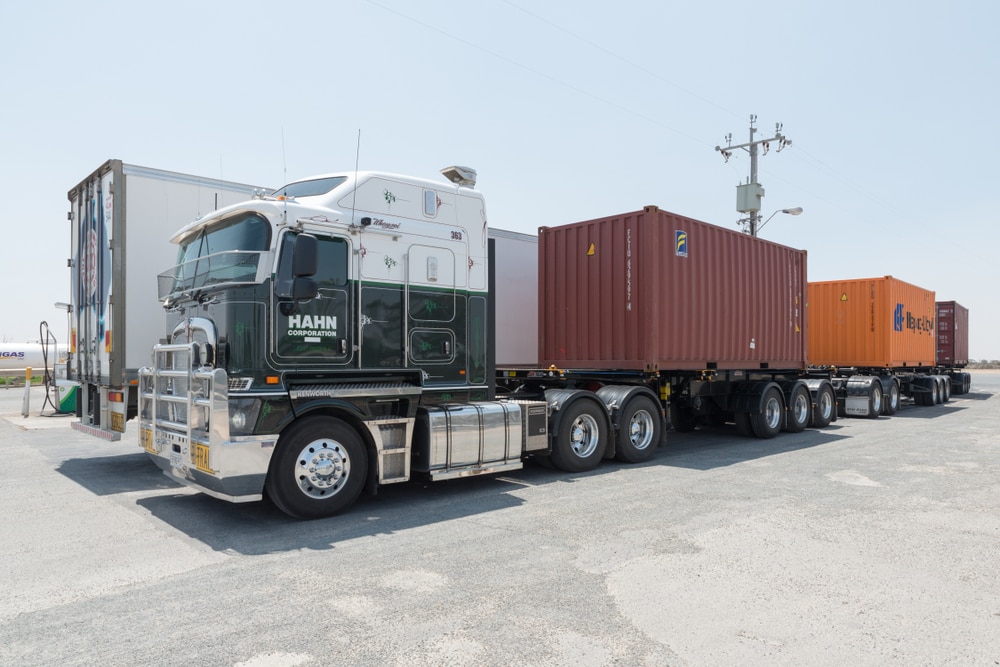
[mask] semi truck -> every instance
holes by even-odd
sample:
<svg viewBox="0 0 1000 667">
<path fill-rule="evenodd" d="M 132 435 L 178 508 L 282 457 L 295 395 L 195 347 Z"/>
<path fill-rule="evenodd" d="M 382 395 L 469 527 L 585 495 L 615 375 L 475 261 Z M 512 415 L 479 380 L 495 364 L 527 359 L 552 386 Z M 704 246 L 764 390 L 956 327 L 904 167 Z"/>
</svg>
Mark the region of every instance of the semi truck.
<svg viewBox="0 0 1000 667">
<path fill-rule="evenodd" d="M 253 197 L 255 186 L 137 166 L 111 158 L 68 191 L 71 250 L 70 357 L 66 376 L 80 385 L 76 411 L 80 419 L 72 424 L 73 428 L 107 440 L 120 440 L 126 421 L 136 415 L 138 368 L 149 364 L 150 345 L 163 337 L 163 313 L 157 302 L 155 276 L 150 266 L 165 266 L 173 261 L 177 252 L 163 241 L 180 227 L 211 211 Z"/>
<path fill-rule="evenodd" d="M 809 357 L 811 368 L 832 380 L 838 393 L 838 408 L 842 415 L 872 418 L 897 413 L 902 397 L 910 397 L 918 405 L 933 405 L 948 401 L 953 393 L 966 393 L 969 389 L 969 374 L 937 364 L 939 331 L 936 322 L 938 312 L 934 292 L 890 276 L 872 278 L 810 282 L 808 287 L 809 335 Z"/>
<path fill-rule="evenodd" d="M 456 166 L 442 170 L 447 182 L 378 172 L 344 172 L 308 178 L 201 217 L 175 233 L 176 261 L 158 277 L 157 300 L 167 312 L 167 339 L 152 348 L 152 364 L 138 371 L 139 444 L 168 476 L 214 497 L 234 502 L 257 501 L 266 494 L 282 511 L 299 518 L 327 517 L 349 508 L 362 492 L 419 476 L 440 480 L 513 470 L 535 456 L 571 473 L 591 470 L 605 459 L 645 462 L 663 439 L 669 411 L 678 430 L 692 428 L 698 419 L 733 421 L 742 433 L 763 437 L 827 424 L 837 416 L 831 380 L 809 374 L 806 355 L 806 253 L 647 206 L 627 214 L 541 229 L 538 236 L 491 233 L 475 170 Z"/>
</svg>

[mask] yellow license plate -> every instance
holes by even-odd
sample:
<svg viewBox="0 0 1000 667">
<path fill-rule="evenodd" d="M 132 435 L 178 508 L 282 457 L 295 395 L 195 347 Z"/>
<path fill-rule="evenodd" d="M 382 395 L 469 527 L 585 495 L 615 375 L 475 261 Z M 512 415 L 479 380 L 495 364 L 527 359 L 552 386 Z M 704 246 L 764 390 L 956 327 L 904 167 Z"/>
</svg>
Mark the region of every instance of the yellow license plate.
<svg viewBox="0 0 1000 667">
<path fill-rule="evenodd" d="M 158 453 L 155 448 L 153 442 L 153 432 L 149 429 L 143 429 L 141 432 L 141 444 L 148 453 L 154 454 Z"/>
<path fill-rule="evenodd" d="M 214 474 L 214 472 L 209 465 L 209 447 L 205 445 L 195 443 L 194 447 L 195 459 L 195 464 L 197 469 L 210 474 Z"/>
<path fill-rule="evenodd" d="M 119 432 L 124 433 L 125 429 L 125 422 L 124 415 L 116 412 L 112 412 L 110 416 L 111 416 L 111 430 Z"/>
</svg>

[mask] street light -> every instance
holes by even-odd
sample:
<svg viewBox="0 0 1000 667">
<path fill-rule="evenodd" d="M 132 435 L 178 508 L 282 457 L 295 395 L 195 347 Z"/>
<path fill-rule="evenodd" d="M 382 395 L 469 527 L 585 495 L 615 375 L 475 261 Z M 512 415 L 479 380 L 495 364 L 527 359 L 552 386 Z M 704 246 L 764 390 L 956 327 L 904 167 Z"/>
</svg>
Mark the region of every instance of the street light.
<svg viewBox="0 0 1000 667">
<path fill-rule="evenodd" d="M 754 235 L 755 237 L 759 232 L 776 214 L 781 213 L 787 214 L 795 216 L 800 215 L 803 211 L 803 207 L 795 207 L 791 208 L 780 209 L 771 214 L 763 223 L 757 226 Z"/>
</svg>

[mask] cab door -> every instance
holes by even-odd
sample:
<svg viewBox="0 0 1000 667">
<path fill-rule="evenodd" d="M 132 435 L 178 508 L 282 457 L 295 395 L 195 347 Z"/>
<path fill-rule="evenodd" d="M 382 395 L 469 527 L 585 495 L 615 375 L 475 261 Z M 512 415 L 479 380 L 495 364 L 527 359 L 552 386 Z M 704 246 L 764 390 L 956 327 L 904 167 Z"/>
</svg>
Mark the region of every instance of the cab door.
<svg viewBox="0 0 1000 667">
<path fill-rule="evenodd" d="M 355 328 L 350 317 L 352 310 L 351 267 L 351 242 L 346 237 L 315 234 L 318 241 L 318 253 L 317 272 L 313 277 L 318 287 L 318 296 L 310 301 L 299 303 L 292 313 L 283 313 L 281 302 L 273 304 L 274 338 L 274 357 L 279 366 L 313 367 L 327 365 L 346 366 L 353 361 Z M 294 232 L 287 232 L 281 243 L 282 251 L 278 269 L 277 280 L 287 279 L 287 269 L 284 265 L 289 253 L 285 252 Z"/>
</svg>

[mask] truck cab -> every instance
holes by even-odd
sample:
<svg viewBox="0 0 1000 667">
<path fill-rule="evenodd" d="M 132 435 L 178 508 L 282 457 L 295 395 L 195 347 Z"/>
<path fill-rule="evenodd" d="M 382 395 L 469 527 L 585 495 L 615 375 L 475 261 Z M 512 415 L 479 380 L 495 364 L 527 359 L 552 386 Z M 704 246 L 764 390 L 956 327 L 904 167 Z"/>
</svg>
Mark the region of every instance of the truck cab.
<svg viewBox="0 0 1000 667">
<path fill-rule="evenodd" d="M 472 169 L 453 167 L 443 170 L 450 183 L 372 172 L 329 174 L 295 182 L 249 201 L 223 208 L 184 227 L 171 240 L 178 245 L 177 263 L 158 277 L 158 296 L 168 315 L 169 339 L 154 348 L 153 365 L 140 371 L 140 443 L 167 475 L 214 496 L 237 502 L 258 500 L 265 491 L 286 513 L 305 518 L 333 514 L 349 506 L 364 487 L 408 480 L 412 468 L 443 478 L 519 467 L 525 448 L 545 449 L 545 404 L 493 402 L 489 357 L 488 247 L 485 206 Z M 534 439 L 527 433 L 528 414 L 534 415 Z"/>
</svg>

